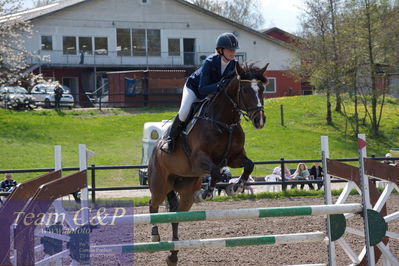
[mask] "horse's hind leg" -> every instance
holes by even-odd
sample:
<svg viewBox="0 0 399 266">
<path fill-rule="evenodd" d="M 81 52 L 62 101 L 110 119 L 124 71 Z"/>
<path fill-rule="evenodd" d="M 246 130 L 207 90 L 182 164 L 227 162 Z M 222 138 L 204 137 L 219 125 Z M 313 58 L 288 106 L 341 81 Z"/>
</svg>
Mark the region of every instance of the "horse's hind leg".
<svg viewBox="0 0 399 266">
<path fill-rule="evenodd" d="M 171 191 L 172 187 L 169 183 L 165 182 L 164 183 L 162 179 L 158 180 L 155 180 L 159 182 L 154 182 L 150 183 L 151 195 L 151 199 L 149 203 L 149 212 L 152 213 L 158 213 L 159 207 L 165 199 L 167 197 L 167 193 Z M 152 224 L 151 233 L 152 242 L 158 242 L 160 241 L 160 237 L 158 229 L 158 227 L 156 224 Z"/>
<path fill-rule="evenodd" d="M 168 201 L 169 205 L 169 211 L 171 212 L 175 212 L 177 211 L 179 206 L 179 202 L 176 194 L 175 191 L 171 191 L 167 196 Z M 166 261 L 168 266 L 175 265 L 177 265 L 177 259 L 178 261 L 177 255 L 178 251 L 171 251 L 171 255 L 169 255 Z M 175 241 L 179 240 L 178 235 L 178 223 L 172 223 L 172 240 Z"/>
<path fill-rule="evenodd" d="M 176 189 L 179 193 L 180 196 L 180 200 L 178 200 L 175 192 L 173 191 L 168 194 L 168 200 L 170 207 L 170 211 L 176 211 L 180 212 L 185 211 L 189 211 L 193 204 L 193 193 L 201 188 L 201 178 L 187 178 L 176 184 Z M 168 266 L 177 266 L 178 256 L 177 258 L 178 251 L 171 251 L 171 254 L 168 256 L 166 261 Z M 178 230 L 178 223 L 172 223 L 173 236 L 172 241 L 179 241 Z"/>
<path fill-rule="evenodd" d="M 151 231 L 151 238 L 152 242 L 159 242 L 160 240 L 160 234 L 159 236 L 158 226 L 156 224 L 152 224 Z M 152 205 L 151 200 L 150 201 L 150 205 L 149 207 L 150 213 L 158 213 L 159 207 L 159 205 L 155 206 Z"/>
</svg>

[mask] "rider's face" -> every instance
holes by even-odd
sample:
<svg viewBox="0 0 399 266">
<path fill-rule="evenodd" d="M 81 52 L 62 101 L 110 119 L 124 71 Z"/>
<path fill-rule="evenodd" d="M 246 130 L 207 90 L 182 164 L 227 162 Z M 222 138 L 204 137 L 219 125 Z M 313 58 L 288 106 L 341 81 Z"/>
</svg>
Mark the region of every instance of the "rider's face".
<svg viewBox="0 0 399 266">
<path fill-rule="evenodd" d="M 224 49 L 223 53 L 226 59 L 230 61 L 235 59 L 236 51 L 237 50 L 225 49 Z"/>
</svg>

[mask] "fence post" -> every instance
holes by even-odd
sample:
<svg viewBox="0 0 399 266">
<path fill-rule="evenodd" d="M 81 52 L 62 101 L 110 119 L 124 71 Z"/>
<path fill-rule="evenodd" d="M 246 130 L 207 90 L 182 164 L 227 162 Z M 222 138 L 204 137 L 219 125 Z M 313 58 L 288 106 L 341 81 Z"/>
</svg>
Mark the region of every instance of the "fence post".
<svg viewBox="0 0 399 266">
<path fill-rule="evenodd" d="M 281 126 L 284 126 L 284 111 L 283 104 L 280 105 L 280 110 L 281 122 Z"/>
<path fill-rule="evenodd" d="M 284 158 L 280 158 L 281 162 L 281 166 L 280 164 L 281 169 L 282 185 L 282 190 L 285 191 L 287 190 L 287 185 L 284 183 L 286 182 L 285 175 L 285 165 Z"/>
<path fill-rule="evenodd" d="M 95 189 L 96 189 L 95 178 L 95 165 L 91 165 L 91 179 L 92 195 L 92 203 L 94 204 L 96 200 Z"/>
</svg>

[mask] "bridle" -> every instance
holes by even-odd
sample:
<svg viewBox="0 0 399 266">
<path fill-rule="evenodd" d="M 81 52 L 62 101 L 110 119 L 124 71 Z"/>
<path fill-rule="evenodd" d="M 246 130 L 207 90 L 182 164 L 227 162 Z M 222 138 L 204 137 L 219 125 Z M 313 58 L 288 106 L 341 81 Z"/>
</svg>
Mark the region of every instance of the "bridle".
<svg viewBox="0 0 399 266">
<path fill-rule="evenodd" d="M 258 112 L 264 111 L 263 106 L 247 107 L 244 101 L 242 102 L 244 107 L 242 110 L 240 107 L 242 93 L 241 82 L 255 82 L 252 80 L 240 80 L 239 76 L 237 76 L 239 83 L 239 87 L 236 100 L 233 100 L 228 94 L 226 88 L 223 88 L 223 91 L 233 106 L 234 109 L 238 114 L 243 116 L 246 121 L 252 120 Z M 226 166 L 228 161 L 228 155 L 230 154 L 230 150 L 232 145 L 233 136 L 233 132 L 235 128 L 240 126 L 240 120 L 230 124 L 216 120 L 211 117 L 206 115 L 202 115 L 195 118 L 211 122 L 217 125 L 220 133 L 222 133 L 221 127 L 222 128 L 226 129 L 228 133 L 228 141 L 225 150 L 223 154 L 222 159 L 218 165 L 222 166 Z M 212 100 L 211 104 L 221 93 L 220 91 Z M 186 152 L 189 157 L 192 152 Z M 255 110 L 251 115 L 247 114 L 252 111 Z M 256 82 L 261 82 L 257 80 Z"/>
<path fill-rule="evenodd" d="M 242 110 L 239 106 L 241 102 L 242 94 L 242 89 L 241 82 L 247 82 L 251 83 L 255 82 L 258 83 L 262 81 L 256 80 L 257 81 L 249 80 L 241 80 L 239 76 L 237 76 L 237 78 L 239 82 L 239 86 L 236 101 L 233 100 L 228 94 L 226 90 L 224 90 L 224 92 L 226 96 L 232 104 L 235 111 L 241 115 L 243 116 L 246 121 L 252 120 L 256 114 L 260 112 L 264 112 L 264 108 L 263 106 L 259 106 L 247 107 L 247 106 L 243 100 L 242 103 L 244 107 Z M 248 113 L 254 110 L 256 111 L 251 114 Z"/>
</svg>

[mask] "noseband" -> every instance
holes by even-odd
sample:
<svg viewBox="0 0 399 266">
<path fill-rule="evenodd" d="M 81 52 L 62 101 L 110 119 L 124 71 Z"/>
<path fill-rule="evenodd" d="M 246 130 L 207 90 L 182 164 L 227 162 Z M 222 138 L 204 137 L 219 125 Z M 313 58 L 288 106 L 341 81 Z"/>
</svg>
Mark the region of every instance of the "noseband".
<svg viewBox="0 0 399 266">
<path fill-rule="evenodd" d="M 238 78 L 237 78 L 239 82 L 239 87 L 236 101 L 233 100 L 228 94 L 226 90 L 224 90 L 225 94 L 229 100 L 232 104 L 235 111 L 243 116 L 246 121 L 252 120 L 257 113 L 265 110 L 263 106 L 259 106 L 247 107 L 247 106 L 243 100 L 242 103 L 244 107 L 243 109 L 239 108 L 241 101 L 242 95 L 242 91 L 241 82 L 247 82 L 251 83 L 254 81 L 250 80 L 242 80 Z M 248 113 L 254 110 L 256 111 L 251 114 Z"/>
</svg>

